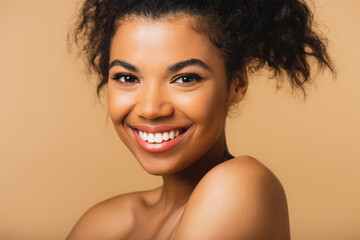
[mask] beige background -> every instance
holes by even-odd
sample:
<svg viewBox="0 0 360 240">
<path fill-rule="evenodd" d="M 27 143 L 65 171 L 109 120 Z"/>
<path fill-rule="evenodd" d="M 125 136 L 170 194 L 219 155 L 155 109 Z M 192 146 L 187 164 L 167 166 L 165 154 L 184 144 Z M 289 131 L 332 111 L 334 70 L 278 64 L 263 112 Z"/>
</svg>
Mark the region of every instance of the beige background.
<svg viewBox="0 0 360 240">
<path fill-rule="evenodd" d="M 66 34 L 77 0 L 52 1 L 46 0 L 0 0 L 0 113 L 0 239 L 8 240 L 17 239 L 36 240 L 63 239 L 84 211 L 99 201 L 125 192 L 152 188 L 161 184 L 161 179 L 145 173 L 114 133 L 111 123 L 107 120 L 106 107 L 99 104 L 96 98 L 94 84 L 88 82 L 82 70 L 81 63 L 66 51 Z M 265 76 L 251 76 L 251 85 L 246 99 L 240 107 L 239 116 L 228 122 L 228 139 L 231 151 L 236 155 L 247 154 L 259 159 L 275 172 L 285 187 L 288 198 L 293 239 L 348 240 L 360 239 L 360 112 L 360 83 L 359 79 L 360 33 L 360 2 L 356 0 L 315 0 L 318 21 L 328 27 L 321 27 L 331 40 L 330 50 L 338 69 L 338 79 L 334 82 L 329 74 L 322 75 L 305 104 L 299 99 L 294 99 L 285 91 L 275 93 Z"/>
</svg>

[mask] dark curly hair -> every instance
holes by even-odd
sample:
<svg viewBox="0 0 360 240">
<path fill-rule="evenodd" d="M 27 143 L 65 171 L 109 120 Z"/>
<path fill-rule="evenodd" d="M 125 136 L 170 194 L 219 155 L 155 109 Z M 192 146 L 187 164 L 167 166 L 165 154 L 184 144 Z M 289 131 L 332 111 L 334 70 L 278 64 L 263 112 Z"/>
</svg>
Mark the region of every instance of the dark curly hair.
<svg viewBox="0 0 360 240">
<path fill-rule="evenodd" d="M 328 68 L 334 73 L 333 65 L 326 50 L 326 39 L 313 30 L 313 16 L 307 4 L 300 0 L 167 0 L 85 0 L 73 28 L 69 33 L 69 37 L 80 47 L 80 52 L 84 55 L 91 70 L 98 74 L 99 78 L 97 89 L 97 94 L 108 81 L 110 42 L 118 25 L 119 20 L 133 15 L 152 19 L 156 19 L 177 14 L 184 14 L 197 17 L 199 29 L 208 35 L 213 45 L 221 50 L 225 61 L 225 65 L 229 80 L 234 72 L 245 68 L 258 69 L 267 65 L 273 72 L 275 76 L 287 75 L 292 87 L 302 90 L 305 95 L 304 85 L 310 78 L 309 56 L 316 60 L 320 69 Z"/>
</svg>

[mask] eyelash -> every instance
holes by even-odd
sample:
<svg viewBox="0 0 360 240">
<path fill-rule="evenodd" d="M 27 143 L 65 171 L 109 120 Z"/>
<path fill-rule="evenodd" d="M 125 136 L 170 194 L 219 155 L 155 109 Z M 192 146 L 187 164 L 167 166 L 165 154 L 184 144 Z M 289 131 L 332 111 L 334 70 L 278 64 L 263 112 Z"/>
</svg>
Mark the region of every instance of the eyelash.
<svg viewBox="0 0 360 240">
<path fill-rule="evenodd" d="M 171 82 L 174 83 L 182 85 L 192 85 L 196 83 L 196 82 L 200 82 L 203 78 L 196 74 L 186 74 L 178 76 Z M 175 82 L 181 79 L 185 79 L 183 78 L 188 78 L 193 80 L 189 82 L 188 82 L 179 83 Z"/>
<path fill-rule="evenodd" d="M 124 84 L 129 84 L 138 83 L 139 81 L 136 77 L 130 74 L 117 73 L 119 74 L 115 74 L 115 75 L 112 79 L 118 82 L 120 82 Z M 119 80 L 122 78 L 124 78 L 124 80 Z"/>
<path fill-rule="evenodd" d="M 173 80 L 170 82 L 176 84 L 189 86 L 193 85 L 197 82 L 200 82 L 203 78 L 196 74 L 184 74 L 179 76 L 178 76 Z M 130 84 L 139 83 L 140 81 L 134 76 L 130 74 L 118 73 L 119 74 L 115 74 L 112 78 L 114 81 L 119 82 L 123 84 Z M 179 83 L 178 80 L 181 80 L 181 78 L 183 82 L 186 78 L 187 79 L 189 80 L 186 82 Z M 125 79 L 121 80 L 119 79 L 123 78 Z"/>
</svg>

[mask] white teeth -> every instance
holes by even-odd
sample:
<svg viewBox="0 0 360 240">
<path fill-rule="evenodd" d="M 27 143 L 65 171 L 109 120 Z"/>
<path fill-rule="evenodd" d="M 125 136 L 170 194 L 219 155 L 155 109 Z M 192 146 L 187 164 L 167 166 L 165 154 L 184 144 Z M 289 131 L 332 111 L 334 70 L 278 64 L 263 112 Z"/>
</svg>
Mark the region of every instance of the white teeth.
<svg viewBox="0 0 360 240">
<path fill-rule="evenodd" d="M 175 134 L 174 131 L 170 131 L 169 136 L 169 137 L 171 140 L 175 138 Z"/>
<path fill-rule="evenodd" d="M 155 142 L 157 143 L 161 143 L 163 141 L 162 134 L 160 133 L 156 133 L 155 136 Z"/>
<path fill-rule="evenodd" d="M 162 143 L 160 142 L 171 140 L 179 136 L 180 135 L 180 131 L 179 130 L 175 131 L 173 130 L 169 132 L 159 133 L 147 133 L 143 131 L 138 131 L 139 136 L 141 139 L 150 143 Z"/>
<path fill-rule="evenodd" d="M 155 138 L 153 134 L 151 133 L 149 133 L 147 137 L 148 137 L 148 140 L 146 140 L 150 143 L 154 143 L 155 142 Z"/>
<path fill-rule="evenodd" d="M 169 134 L 166 132 L 165 132 L 162 137 L 164 141 L 168 141 L 169 139 Z"/>
</svg>

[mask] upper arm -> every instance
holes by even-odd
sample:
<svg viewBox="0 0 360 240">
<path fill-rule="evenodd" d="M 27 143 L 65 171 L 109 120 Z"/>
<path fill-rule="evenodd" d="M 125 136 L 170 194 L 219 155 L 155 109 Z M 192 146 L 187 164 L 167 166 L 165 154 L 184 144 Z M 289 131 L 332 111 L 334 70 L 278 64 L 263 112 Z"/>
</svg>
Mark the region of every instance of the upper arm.
<svg viewBox="0 0 360 240">
<path fill-rule="evenodd" d="M 248 157 L 230 160 L 217 166 L 208 173 L 204 177 L 199 183 L 188 202 L 182 218 L 174 239 L 245 239 L 290 239 L 287 205 L 285 194 L 280 183 L 274 175 L 266 168 L 255 160 Z"/>
<path fill-rule="evenodd" d="M 91 208 L 81 217 L 72 230 L 68 236 L 66 240 L 94 240 L 103 239 L 101 240 L 110 239 L 126 239 L 130 233 L 133 226 L 134 219 L 129 206 L 128 202 L 124 196 L 120 196 L 113 199 L 110 199 L 104 202 L 98 204 Z"/>
</svg>

